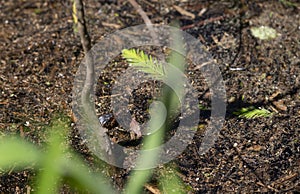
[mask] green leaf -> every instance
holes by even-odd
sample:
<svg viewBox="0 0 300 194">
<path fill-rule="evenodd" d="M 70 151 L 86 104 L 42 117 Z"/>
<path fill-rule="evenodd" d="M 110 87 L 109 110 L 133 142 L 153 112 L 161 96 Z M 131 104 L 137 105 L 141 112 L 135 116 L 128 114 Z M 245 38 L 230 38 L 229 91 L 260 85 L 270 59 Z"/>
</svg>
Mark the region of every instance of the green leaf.
<svg viewBox="0 0 300 194">
<path fill-rule="evenodd" d="M 159 185 L 162 192 L 162 193 L 166 193 L 170 194 L 174 193 L 179 194 L 183 194 L 188 193 L 191 189 L 189 186 L 184 183 L 182 179 L 178 176 L 181 173 L 179 172 L 178 172 L 175 166 L 176 165 L 169 164 L 167 165 L 166 165 L 161 169 L 160 170 L 160 178 Z"/>
<path fill-rule="evenodd" d="M 154 129 L 157 131 L 156 132 L 149 135 L 144 138 L 143 143 L 142 150 L 145 151 L 140 154 L 136 161 L 136 166 L 132 173 L 130 178 L 125 187 L 125 193 L 127 194 L 138 193 L 142 193 L 143 187 L 143 186 L 150 178 L 153 173 L 153 169 L 150 169 L 154 167 L 155 167 L 158 161 L 160 154 L 161 150 L 160 146 L 162 142 L 162 138 L 164 137 L 165 125 L 164 125 L 157 130 L 156 128 L 160 125 L 158 120 L 155 119 L 150 119 L 149 124 L 149 129 Z M 156 110 L 157 117 L 163 117 L 163 112 L 162 110 L 158 110 L 157 112 Z M 151 118 L 153 118 L 153 114 L 154 112 L 152 109 L 150 112 Z"/>
<path fill-rule="evenodd" d="M 39 187 L 37 193 L 45 194 L 46 193 L 58 193 L 57 189 L 59 185 L 60 179 L 61 163 L 60 165 L 61 160 L 65 157 L 65 153 L 64 153 L 67 149 L 66 141 L 65 139 L 67 135 L 67 129 L 69 129 L 68 124 L 69 121 L 62 117 L 54 119 L 52 126 L 48 129 L 51 133 L 49 137 L 49 143 L 47 151 L 43 158 L 41 165 L 43 169 L 40 172 L 37 179 Z"/>
<path fill-rule="evenodd" d="M 162 64 L 158 62 L 158 60 L 149 56 L 142 51 L 137 49 L 126 49 L 122 50 L 122 57 L 133 67 L 148 74 L 154 78 L 157 79 L 162 80 L 165 74 L 165 72 Z"/>
<path fill-rule="evenodd" d="M 245 118 L 250 119 L 261 117 L 268 117 L 272 116 L 273 112 L 272 114 L 269 110 L 262 108 L 260 108 L 258 109 L 252 106 L 245 108 L 241 108 L 241 109 L 235 112 L 232 113 L 236 115 L 237 115 L 241 118 Z"/>
<path fill-rule="evenodd" d="M 62 170 L 60 171 L 62 176 L 72 185 L 78 188 L 87 190 L 91 193 L 100 193 L 107 194 L 105 193 L 113 194 L 117 193 L 112 187 L 111 185 L 103 174 L 95 173 L 90 173 L 91 169 L 88 168 L 84 163 L 82 159 L 73 153 L 72 155 L 69 159 L 65 158 L 61 162 L 61 166 Z"/>
<path fill-rule="evenodd" d="M 40 160 L 41 156 L 41 154 L 39 150 L 31 144 L 22 139 L 18 138 L 17 138 L 6 137 L 1 140 L 0 145 L 0 168 L 6 170 L 14 165 L 14 169 L 21 169 L 35 164 Z"/>
</svg>

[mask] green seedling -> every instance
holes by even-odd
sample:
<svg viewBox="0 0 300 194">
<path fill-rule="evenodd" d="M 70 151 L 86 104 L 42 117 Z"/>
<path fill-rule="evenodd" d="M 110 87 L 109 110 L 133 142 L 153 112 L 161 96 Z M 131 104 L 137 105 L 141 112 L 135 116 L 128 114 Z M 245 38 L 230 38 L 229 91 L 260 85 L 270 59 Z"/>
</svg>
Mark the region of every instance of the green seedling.
<svg viewBox="0 0 300 194">
<path fill-rule="evenodd" d="M 122 56 L 130 65 L 138 70 L 143 71 L 143 72 L 148 74 L 153 78 L 160 80 L 165 76 L 165 72 L 164 68 L 162 64 L 158 62 L 158 60 L 146 54 L 141 50 L 137 49 L 124 49 L 122 52 Z"/>
<path fill-rule="evenodd" d="M 167 112 L 166 121 L 160 128 L 157 132 L 151 135 L 145 137 L 142 149 L 147 150 L 152 150 L 151 154 L 142 154 L 137 160 L 137 168 L 142 170 L 134 170 L 132 174 L 125 187 L 125 193 L 141 193 L 143 189 L 143 185 L 147 183 L 155 171 L 152 169 L 142 169 L 146 166 L 154 166 L 157 162 L 160 150 L 152 149 L 163 143 L 162 140 L 165 135 L 164 133 L 169 129 L 171 125 L 170 121 L 173 114 L 170 110 L 176 110 L 179 106 L 180 102 L 174 91 L 167 87 L 165 85 L 162 89 L 162 94 L 161 101 L 165 104 Z M 123 58 L 134 68 L 139 71 L 141 71 L 149 75 L 150 78 L 156 79 L 162 81 L 165 79 L 169 80 L 168 79 L 180 81 L 181 80 L 176 77 L 176 73 L 173 74 L 165 71 L 163 64 L 156 59 L 151 56 L 149 56 L 142 51 L 137 49 L 123 49 L 122 54 Z M 184 183 L 179 177 L 168 175 L 169 182 L 161 182 L 161 187 L 164 193 L 171 193 L 171 190 L 176 191 L 175 193 L 186 193 L 184 190 Z M 181 70 L 184 71 L 185 66 L 185 61 L 183 56 L 176 52 L 172 51 L 168 59 L 168 63 Z M 156 126 L 158 121 L 154 119 L 150 119 L 149 123 L 150 129 Z M 182 49 L 181 45 L 184 43 L 180 42 L 174 42 L 174 47 L 179 47 L 178 50 Z M 162 112 L 158 112 L 158 117 L 162 116 Z M 174 38 L 176 40 L 181 40 L 181 38 Z M 176 37 L 180 34 L 173 34 Z M 159 180 L 166 180 L 163 177 Z M 154 118 L 152 115 L 150 118 Z"/>
<path fill-rule="evenodd" d="M 241 108 L 241 109 L 235 112 L 232 113 L 239 116 L 238 117 L 242 118 L 251 119 L 262 117 L 269 117 L 273 115 L 273 113 L 266 109 L 262 108 L 256 108 L 252 106 L 245 108 Z"/>
</svg>

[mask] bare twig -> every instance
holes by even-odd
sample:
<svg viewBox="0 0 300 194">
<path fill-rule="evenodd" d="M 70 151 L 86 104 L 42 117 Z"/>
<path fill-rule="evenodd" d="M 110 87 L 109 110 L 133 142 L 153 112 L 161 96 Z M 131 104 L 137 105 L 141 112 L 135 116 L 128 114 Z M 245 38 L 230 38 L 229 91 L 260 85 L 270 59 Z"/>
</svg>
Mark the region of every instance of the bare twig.
<svg viewBox="0 0 300 194">
<path fill-rule="evenodd" d="M 74 0 L 75 6 L 75 11 L 77 22 L 77 29 L 80 36 L 82 46 L 85 54 L 86 72 L 86 77 L 82 93 L 82 102 L 84 106 L 85 107 L 89 107 L 91 106 L 86 103 L 89 103 L 90 95 L 92 93 L 95 75 L 94 74 L 94 67 L 91 54 L 89 54 L 89 50 L 91 49 L 91 42 L 89 34 L 87 30 L 86 24 L 84 16 L 85 14 L 82 0 Z"/>
<path fill-rule="evenodd" d="M 143 186 L 153 194 L 161 194 L 160 190 L 157 188 L 149 184 L 146 184 Z"/>
<path fill-rule="evenodd" d="M 84 16 L 84 9 L 82 0 L 74 0 L 74 5 L 73 9 L 74 15 L 74 21 L 77 25 L 77 29 L 80 36 L 82 46 L 85 54 L 86 74 L 83 89 L 82 87 L 81 100 L 83 110 L 82 110 L 87 123 L 92 130 L 94 130 L 95 135 L 100 139 L 101 143 L 105 146 L 102 151 L 102 154 L 113 154 L 112 147 L 108 138 L 104 130 L 98 130 L 97 127 L 100 124 L 94 110 L 94 104 L 90 96 L 93 92 L 94 83 L 95 77 L 95 73 L 92 53 L 90 52 L 91 46 L 91 40 L 87 28 Z"/>
<path fill-rule="evenodd" d="M 151 35 L 154 41 L 157 42 L 157 37 L 152 26 L 153 25 L 151 21 L 145 12 L 141 7 L 136 1 L 137 0 L 128 0 L 128 1 L 136 10 L 139 14 L 141 16 L 150 32 Z"/>
<path fill-rule="evenodd" d="M 75 10 L 74 9 L 76 16 L 77 20 L 77 24 L 78 30 L 85 55 L 87 55 L 88 52 L 91 48 L 91 40 L 89 34 L 87 30 L 86 24 L 85 17 L 84 9 L 82 0 L 74 0 Z"/>
<path fill-rule="evenodd" d="M 74 4 L 73 11 L 75 16 L 74 17 L 74 22 L 80 36 L 81 42 L 85 55 L 86 73 L 86 77 L 82 91 L 81 96 L 82 106 L 83 104 L 84 109 L 84 113 L 88 115 L 90 118 L 89 112 L 91 112 L 91 110 L 86 110 L 92 107 L 90 103 L 90 94 L 92 93 L 93 89 L 95 75 L 93 62 L 92 61 L 92 57 L 89 51 L 91 48 L 91 42 L 90 37 L 88 33 L 84 16 L 85 14 L 82 0 L 74 0 Z"/>
<path fill-rule="evenodd" d="M 200 26 L 205 25 L 209 23 L 212 23 L 213 22 L 222 20 L 226 18 L 226 16 L 218 16 L 216 17 L 211 18 L 201 21 L 200 21 L 196 23 L 188 25 L 181 27 L 182 30 L 185 30 L 196 27 L 196 26 Z"/>
<path fill-rule="evenodd" d="M 187 11 L 180 7 L 175 5 L 173 5 L 173 8 L 177 11 L 182 15 L 184 15 L 190 17 L 191 19 L 195 19 L 195 15 L 192 13 L 188 11 Z"/>
<path fill-rule="evenodd" d="M 294 174 L 290 174 L 276 180 L 271 183 L 271 186 L 275 187 L 273 186 L 283 185 L 285 182 L 295 178 L 300 174 L 296 173 L 292 173 Z"/>
<path fill-rule="evenodd" d="M 134 0 L 128 0 L 128 1 L 136 10 L 140 15 L 144 21 L 147 26 L 153 25 L 152 24 L 152 22 L 151 21 L 145 12 L 138 3 Z"/>
</svg>

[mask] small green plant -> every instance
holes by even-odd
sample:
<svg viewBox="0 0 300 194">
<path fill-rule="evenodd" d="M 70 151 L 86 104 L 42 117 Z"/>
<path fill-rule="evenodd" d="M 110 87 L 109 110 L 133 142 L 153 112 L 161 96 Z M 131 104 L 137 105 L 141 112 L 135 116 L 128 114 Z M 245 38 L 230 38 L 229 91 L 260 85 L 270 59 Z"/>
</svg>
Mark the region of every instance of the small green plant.
<svg viewBox="0 0 300 194">
<path fill-rule="evenodd" d="M 269 117 L 273 115 L 273 113 L 266 109 L 262 108 L 256 108 L 252 106 L 248 107 L 239 109 L 241 110 L 239 110 L 232 113 L 239 116 L 238 117 L 242 118 L 251 119 L 262 117 Z"/>
<path fill-rule="evenodd" d="M 151 78 L 163 81 L 165 79 L 173 79 L 177 76 L 175 72 L 172 76 L 170 72 L 166 72 L 163 64 L 156 59 L 144 53 L 144 51 L 136 49 L 124 49 L 122 52 L 122 56 L 132 67 L 149 75 Z M 170 127 L 169 121 L 173 114 L 171 110 L 177 109 L 180 103 L 178 98 L 174 92 L 169 88 L 165 85 L 162 89 L 162 94 L 161 100 L 166 106 L 168 116 L 163 126 L 155 133 L 146 137 L 143 142 L 142 150 L 150 150 L 160 145 L 165 134 L 164 134 Z M 161 173 L 159 178 L 160 182 L 159 184 L 164 193 L 186 193 L 185 189 L 185 185 L 181 179 L 174 174 L 166 172 L 171 172 L 170 167 L 169 170 L 164 173 Z M 125 188 L 125 193 L 131 194 L 132 193 L 141 193 L 143 186 L 150 178 L 154 171 L 153 169 L 146 169 L 144 170 L 134 170 Z M 137 164 L 141 164 L 137 168 L 143 169 L 145 163 L 155 166 L 157 158 L 160 155 L 159 150 L 155 151 L 155 148 L 151 154 L 142 154 L 138 159 Z M 183 70 L 185 62 L 183 56 L 174 51 L 172 51 L 170 56 L 168 62 L 179 69 Z M 157 125 L 157 120 L 153 119 L 150 123 L 149 127 L 150 129 Z M 174 46 L 180 47 L 180 43 L 176 42 Z M 169 181 L 165 181 L 167 176 Z M 158 112 L 159 113 L 155 113 L 159 115 L 162 113 Z M 179 34 L 173 34 L 175 36 Z M 151 118 L 155 118 L 152 115 Z"/>
<path fill-rule="evenodd" d="M 165 71 L 163 65 L 160 63 L 159 63 L 157 59 L 153 58 L 152 58 L 151 54 L 150 56 L 146 54 L 141 50 L 137 49 L 125 49 L 122 51 L 122 55 L 125 60 L 133 67 L 148 74 L 153 78 L 161 80 L 165 75 Z"/>
</svg>

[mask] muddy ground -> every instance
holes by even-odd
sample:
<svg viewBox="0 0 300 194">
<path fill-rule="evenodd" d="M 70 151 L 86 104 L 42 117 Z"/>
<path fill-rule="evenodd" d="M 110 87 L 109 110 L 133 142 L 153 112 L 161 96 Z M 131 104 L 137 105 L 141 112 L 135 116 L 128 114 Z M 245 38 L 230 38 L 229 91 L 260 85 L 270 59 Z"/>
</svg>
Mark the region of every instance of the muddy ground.
<svg viewBox="0 0 300 194">
<path fill-rule="evenodd" d="M 154 24 L 168 24 L 175 19 L 179 21 L 182 29 L 197 38 L 213 56 L 219 65 L 226 86 L 227 108 L 225 122 L 215 146 L 202 156 L 197 153 L 197 148 L 201 142 L 203 130 L 210 120 L 203 115 L 199 124 L 199 129 L 192 144 L 178 157 L 173 161 L 177 164 L 182 180 L 192 188 L 192 193 L 244 193 L 265 192 L 296 193 L 300 192 L 300 88 L 300 3 L 296 1 L 275 0 L 271 1 L 204 1 L 175 0 L 171 1 L 147 0 L 138 0 Z M 42 1 L 30 0 L 24 1 L 0 0 L 0 135 L 17 134 L 39 145 L 44 141 L 43 126 L 49 123 L 54 113 L 63 112 L 71 116 L 71 95 L 74 76 L 83 57 L 83 53 L 79 37 L 74 33 L 71 1 Z M 142 19 L 130 4 L 125 0 L 86 0 L 85 5 L 89 31 L 94 44 L 116 30 L 143 23 Z M 124 61 L 118 60 L 104 71 L 98 82 L 96 104 L 102 104 L 96 107 L 98 116 L 111 113 L 110 98 L 105 96 L 110 95 L 110 87 L 119 75 L 121 70 L 126 68 Z M 24 193 L 32 191 L 34 173 L 28 169 L 24 171 L 6 173 L 0 172 L 0 193 Z M 209 114 L 210 107 L 209 98 L 200 72 L 192 67 L 188 67 L 188 75 L 197 91 L 200 103 Z M 133 94 L 135 100 L 131 100 L 131 113 L 142 123 L 145 110 L 144 99 L 151 99 L 151 87 L 142 87 Z M 240 118 L 232 113 L 241 108 L 249 106 L 265 108 L 272 112 L 273 116 L 251 119 Z M 261 26 L 268 26 L 274 28 L 278 34 L 276 38 L 269 40 L 261 40 L 251 35 L 250 28 Z M 91 154 L 81 140 L 73 125 L 70 141 L 75 150 L 91 162 Z M 132 137 L 116 127 L 110 126 L 111 135 L 119 135 L 119 141 L 130 142 Z M 122 182 L 128 171 L 115 176 L 116 182 Z M 68 192 L 67 186 L 61 189 L 61 193 Z M 194 15 L 179 11 L 178 7 Z"/>
</svg>

